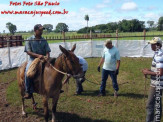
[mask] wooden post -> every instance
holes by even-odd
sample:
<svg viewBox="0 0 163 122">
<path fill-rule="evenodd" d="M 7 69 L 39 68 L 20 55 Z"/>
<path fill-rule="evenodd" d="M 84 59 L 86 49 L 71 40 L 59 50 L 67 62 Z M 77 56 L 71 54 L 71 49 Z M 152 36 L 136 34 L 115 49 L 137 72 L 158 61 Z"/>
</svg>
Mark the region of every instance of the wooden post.
<svg viewBox="0 0 163 122">
<path fill-rule="evenodd" d="M 63 36 L 63 40 L 65 43 L 65 33 L 66 32 L 62 31 Z"/>
<path fill-rule="evenodd" d="M 118 28 L 116 31 L 116 38 L 117 42 L 116 45 L 118 49 Z"/>
<path fill-rule="evenodd" d="M 144 36 L 144 42 L 146 38 L 146 30 L 144 28 L 143 32 Z"/>
<path fill-rule="evenodd" d="M 92 31 L 90 29 L 90 38 L 92 41 Z"/>
<path fill-rule="evenodd" d="M 9 40 L 11 39 L 9 37 L 8 34 L 6 38 L 7 40 L 8 53 L 9 65 L 11 69 L 12 67 L 10 54 L 10 44 Z"/>
<path fill-rule="evenodd" d="M 118 41 L 118 28 L 116 31 L 116 38 Z"/>
</svg>

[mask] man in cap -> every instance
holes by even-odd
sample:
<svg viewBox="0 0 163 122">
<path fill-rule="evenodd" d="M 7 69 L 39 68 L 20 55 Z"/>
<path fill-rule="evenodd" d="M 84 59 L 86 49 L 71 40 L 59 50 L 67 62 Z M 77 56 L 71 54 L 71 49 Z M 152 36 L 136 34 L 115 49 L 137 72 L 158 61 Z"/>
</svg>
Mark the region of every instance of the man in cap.
<svg viewBox="0 0 163 122">
<path fill-rule="evenodd" d="M 162 41 L 161 38 L 157 37 L 154 37 L 150 42 L 149 40 L 149 44 L 151 44 L 151 48 L 154 52 L 155 50 L 154 54 L 151 69 L 143 69 L 142 71 L 146 78 L 149 74 L 151 78 L 150 89 L 149 93 L 148 98 L 146 109 L 147 111 L 146 122 L 159 121 L 161 121 L 162 107 L 161 100 L 162 102 L 161 98 L 163 86 L 163 50 L 161 49 L 162 45 Z M 155 115 L 154 113 L 155 111 Z"/>
<path fill-rule="evenodd" d="M 32 93 L 35 91 L 33 91 L 33 87 L 32 83 L 33 84 L 30 78 L 26 77 L 28 76 L 26 75 L 30 65 L 35 58 L 44 58 L 44 56 L 50 57 L 50 53 L 51 51 L 47 41 L 42 37 L 43 30 L 46 29 L 40 24 L 36 24 L 34 27 L 34 35 L 27 39 L 30 41 L 26 41 L 25 44 L 25 48 L 24 52 L 26 52 L 28 54 L 30 58 L 29 57 L 28 63 L 26 67 L 25 74 L 25 81 L 26 93 L 24 97 L 26 99 L 30 99 L 32 97 Z"/>
<path fill-rule="evenodd" d="M 107 39 L 105 45 L 105 47 L 103 51 L 102 57 L 99 63 L 98 68 L 97 68 L 100 73 L 100 67 L 103 63 L 102 74 L 102 81 L 100 89 L 100 93 L 99 96 L 105 96 L 106 94 L 105 90 L 106 84 L 107 78 L 108 80 L 108 76 L 109 74 L 112 80 L 113 87 L 115 91 L 114 94 L 115 97 L 117 97 L 117 93 L 119 89 L 117 81 L 117 76 L 119 72 L 120 62 L 120 55 L 118 49 L 114 46 L 112 45 L 112 41 L 109 39 Z"/>
</svg>

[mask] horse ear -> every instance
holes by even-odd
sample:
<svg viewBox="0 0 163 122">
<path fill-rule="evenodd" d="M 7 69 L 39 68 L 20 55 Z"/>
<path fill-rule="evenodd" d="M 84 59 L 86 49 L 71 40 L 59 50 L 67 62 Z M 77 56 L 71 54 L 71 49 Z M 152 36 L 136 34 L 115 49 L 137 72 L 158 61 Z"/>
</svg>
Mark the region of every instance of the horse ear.
<svg viewBox="0 0 163 122">
<path fill-rule="evenodd" d="M 71 50 L 73 53 L 76 48 L 76 44 L 74 44 Z"/>
<path fill-rule="evenodd" d="M 69 55 L 69 52 L 64 48 L 60 45 L 59 46 L 60 50 L 67 56 Z"/>
</svg>

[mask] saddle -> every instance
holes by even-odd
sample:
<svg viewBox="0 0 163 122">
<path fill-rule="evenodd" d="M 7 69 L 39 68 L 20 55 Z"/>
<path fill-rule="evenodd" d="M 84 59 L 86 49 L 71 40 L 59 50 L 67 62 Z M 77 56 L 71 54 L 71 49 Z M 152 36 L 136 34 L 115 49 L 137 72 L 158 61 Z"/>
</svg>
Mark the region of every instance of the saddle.
<svg viewBox="0 0 163 122">
<path fill-rule="evenodd" d="M 46 62 L 43 58 L 43 60 L 38 58 L 36 58 L 31 64 L 27 72 L 27 77 L 29 77 L 33 82 L 34 88 L 34 92 L 39 92 L 39 94 L 42 86 L 42 79 L 44 78 L 42 78 L 45 66 L 46 63 L 48 62 L 52 64 L 54 66 L 56 59 L 57 58 L 49 58 Z M 25 69 L 27 65 L 27 62 L 23 63 L 21 67 L 22 67 L 22 70 L 20 76 L 21 74 L 21 79 L 22 79 L 24 86 L 25 84 L 24 85 L 25 79 Z"/>
<path fill-rule="evenodd" d="M 41 68 L 41 72 L 45 71 L 44 70 L 44 67 L 46 62 L 50 62 L 53 66 L 54 65 L 56 58 L 51 58 L 47 60 L 48 59 L 42 59 L 36 58 L 31 64 L 27 72 L 27 77 L 31 78 L 32 79 L 33 79 L 40 68 Z"/>
</svg>

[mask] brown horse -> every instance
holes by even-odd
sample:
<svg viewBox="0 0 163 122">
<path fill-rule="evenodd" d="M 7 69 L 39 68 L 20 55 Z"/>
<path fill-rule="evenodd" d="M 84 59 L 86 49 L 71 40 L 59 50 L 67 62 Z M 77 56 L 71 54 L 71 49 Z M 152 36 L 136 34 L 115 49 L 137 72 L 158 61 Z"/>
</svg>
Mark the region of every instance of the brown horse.
<svg viewBox="0 0 163 122">
<path fill-rule="evenodd" d="M 75 77 L 78 76 L 80 76 L 82 73 L 82 69 L 79 63 L 79 59 L 76 57 L 74 53 L 73 53 L 76 47 L 76 45 L 74 45 L 71 50 L 67 50 L 61 46 L 59 46 L 59 47 L 62 52 L 62 54 L 58 57 L 53 65 L 53 66 L 48 63 L 46 63 L 43 71 L 40 67 L 39 71 L 42 70 L 42 74 L 37 72 L 38 75 L 33 79 L 34 85 L 34 91 L 37 93 L 42 95 L 43 96 L 43 100 L 44 110 L 45 120 L 48 121 L 49 112 L 48 109 L 48 99 L 51 98 L 52 98 L 52 122 L 56 121 L 55 120 L 55 116 L 57 104 L 58 98 L 59 100 L 60 91 L 62 87 L 62 80 L 64 76 L 65 75 L 55 70 L 54 67 L 60 71 L 68 73 Z M 22 98 L 22 114 L 24 114 L 25 116 L 24 98 L 23 98 L 25 93 L 24 76 L 25 68 L 27 63 L 24 63 L 23 65 L 18 68 L 17 75 L 18 83 L 20 90 Z M 33 103 L 35 103 L 35 102 L 32 96 Z"/>
</svg>

